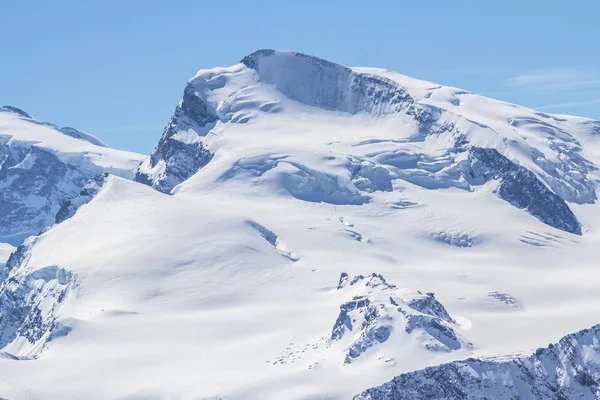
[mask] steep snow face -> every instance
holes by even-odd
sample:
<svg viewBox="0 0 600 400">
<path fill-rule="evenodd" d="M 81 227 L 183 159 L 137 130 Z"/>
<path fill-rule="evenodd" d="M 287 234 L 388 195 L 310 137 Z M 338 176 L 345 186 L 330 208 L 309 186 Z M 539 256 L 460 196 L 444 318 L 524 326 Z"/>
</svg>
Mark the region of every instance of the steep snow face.
<svg viewBox="0 0 600 400">
<path fill-rule="evenodd" d="M 143 158 L 141 155 L 110 149 L 99 140 L 90 135 L 71 128 L 59 128 L 53 125 L 37 121 L 21 110 L 7 106 L 0 109 L 0 240 L 18 245 L 25 237 L 36 234 L 45 227 L 53 223 L 61 201 L 66 197 L 75 196 L 90 178 L 95 175 L 107 172 L 133 179 L 135 170 Z"/>
<path fill-rule="evenodd" d="M 414 105 L 414 100 L 405 89 L 394 82 L 382 77 L 356 73 L 347 67 L 314 57 L 299 53 L 291 52 L 281 52 L 270 50 L 260 50 L 244 58 L 241 63 L 254 70 L 259 81 L 271 85 L 288 98 L 310 106 L 353 114 L 364 112 L 375 114 L 391 114 L 410 110 Z"/>
<path fill-rule="evenodd" d="M 354 397 L 355 400 L 409 400 L 430 399 L 467 400 L 486 399 L 511 400 L 516 398 L 526 400 L 563 399 L 597 399 L 600 395 L 600 324 L 590 328 L 566 336 L 557 343 L 545 348 L 539 348 L 532 356 L 505 360 L 484 360 L 468 359 L 425 369 L 402 375 L 383 385 L 368 390 Z"/>
</svg>

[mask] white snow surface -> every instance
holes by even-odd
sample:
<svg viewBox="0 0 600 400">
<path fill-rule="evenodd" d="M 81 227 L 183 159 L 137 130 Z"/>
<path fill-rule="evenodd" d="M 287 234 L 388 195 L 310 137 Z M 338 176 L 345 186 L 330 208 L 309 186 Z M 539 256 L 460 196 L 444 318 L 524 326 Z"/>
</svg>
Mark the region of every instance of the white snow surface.
<svg viewBox="0 0 600 400">
<path fill-rule="evenodd" d="M 90 168 L 94 168 L 99 172 L 110 172 L 118 175 L 132 178 L 137 167 L 144 159 L 143 155 L 107 147 L 101 141 L 89 134 L 77 131 L 71 128 L 59 128 L 53 125 L 35 120 L 11 111 L 5 110 L 0 108 L 0 142 L 20 142 L 27 146 L 35 146 L 49 151 L 66 164 L 75 164 Z M 75 131 L 79 137 L 72 137 L 59 129 L 69 132 Z M 27 168 L 25 161 L 19 168 Z"/>
<path fill-rule="evenodd" d="M 378 69 L 354 68 L 355 72 L 384 77 L 405 88 L 417 106 L 437 106 L 447 121 L 476 146 L 493 148 L 534 173 L 567 201 L 583 227 L 581 236 L 557 230 L 495 196 L 496 181 L 471 187 L 455 178 L 448 150 L 454 143 L 454 135 L 444 130 L 422 137 L 410 115 L 369 106 L 368 110 L 329 107 L 302 101 L 313 75 L 284 51 L 257 73 L 243 64 L 200 71 L 192 80 L 200 96 L 217 110 L 221 121 L 201 140 L 214 155 L 210 162 L 168 195 L 120 177 L 110 177 L 98 195 L 71 218 L 42 233 L 30 248 L 30 258 L 12 271 L 11 277 L 26 277 L 54 265 L 72 273 L 74 283 L 64 303 L 56 309 L 57 323 L 72 330 L 40 345 L 18 340 L 1 350 L 24 361 L 0 356 L 0 396 L 12 399 L 346 399 L 402 373 L 468 357 L 491 357 L 527 354 L 565 335 L 600 323 L 598 256 L 600 241 L 600 210 L 595 202 L 600 154 L 598 123 L 582 118 L 550 115 Z M 350 276 L 378 274 L 406 293 L 432 292 L 451 316 L 456 334 L 469 345 L 453 351 L 430 351 L 404 331 L 395 329 L 386 346 L 374 346 L 350 363 L 343 363 L 348 348 L 329 339 L 341 305 L 352 299 L 348 291 L 336 289 L 342 271 Z M 126 169 L 128 161 L 99 152 L 96 146 L 60 136 L 44 126 L 26 136 L 20 119 L 1 114 L 0 128 L 17 138 L 53 148 L 64 157 L 76 151 L 93 161 Z M 414 183 L 413 177 L 424 172 L 440 173 L 430 183 Z M 366 177 L 353 177 L 348 165 L 363 164 Z M 179 137 L 189 143 L 196 140 L 189 131 Z"/>
<path fill-rule="evenodd" d="M 0 266 L 4 266 L 5 262 L 9 257 L 11 253 L 15 251 L 15 247 L 7 243 L 0 243 Z"/>
</svg>

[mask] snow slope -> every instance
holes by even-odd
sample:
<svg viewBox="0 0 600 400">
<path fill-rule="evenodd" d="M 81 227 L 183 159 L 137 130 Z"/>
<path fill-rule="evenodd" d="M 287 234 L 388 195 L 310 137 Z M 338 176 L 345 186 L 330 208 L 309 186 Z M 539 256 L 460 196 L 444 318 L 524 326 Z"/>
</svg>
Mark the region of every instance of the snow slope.
<svg viewBox="0 0 600 400">
<path fill-rule="evenodd" d="M 0 288 L 0 396 L 10 398 L 58 398 L 347 399 L 406 373 L 468 358 L 519 357 L 600 321 L 597 262 L 600 215 L 596 202 L 600 123 L 586 119 L 545 114 L 377 69 L 348 68 L 296 52 L 258 51 L 232 67 L 201 70 L 190 82 L 154 153 L 139 168 L 135 182 L 113 176 L 93 182 L 65 208 L 63 221 L 24 243 L 9 259 Z M 595 352 L 586 350 L 577 362 L 594 374 Z M 596 336 L 583 333 L 586 347 Z"/>
<path fill-rule="evenodd" d="M 96 175 L 107 172 L 132 179 L 135 171 L 144 156 L 109 148 L 95 137 L 71 128 L 60 128 L 51 124 L 38 121 L 23 111 L 11 106 L 0 107 L 0 241 L 8 242 L 17 245 L 27 236 L 38 234 L 40 230 L 54 222 L 54 216 L 60 206 L 60 202 L 66 197 L 75 196 L 86 182 Z"/>
</svg>

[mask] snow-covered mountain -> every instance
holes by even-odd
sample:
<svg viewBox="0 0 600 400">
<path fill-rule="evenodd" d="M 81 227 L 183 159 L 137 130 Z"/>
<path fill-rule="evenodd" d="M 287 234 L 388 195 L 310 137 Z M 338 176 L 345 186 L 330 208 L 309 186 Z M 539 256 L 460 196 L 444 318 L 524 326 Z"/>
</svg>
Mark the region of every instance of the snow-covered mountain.
<svg viewBox="0 0 600 400">
<path fill-rule="evenodd" d="M 37 234 L 45 227 L 54 223 L 54 217 L 64 199 L 75 196 L 90 178 L 105 172 L 132 179 L 136 169 L 143 159 L 141 155 L 109 148 L 99 140 L 91 135 L 69 127 L 61 128 L 51 124 L 38 121 L 25 112 L 15 107 L 5 106 L 0 108 L 0 240 L 17 245 L 26 237 Z"/>
<path fill-rule="evenodd" d="M 596 166 L 581 155 L 581 145 L 572 130 L 595 131 L 599 126 L 588 121 L 574 121 L 518 108 L 512 105 L 491 101 L 464 91 L 412 80 L 390 72 L 356 68 L 352 69 L 298 53 L 262 50 L 245 57 L 240 64 L 227 69 L 201 70 L 187 85 L 182 98 L 155 151 L 139 169 L 136 179 L 164 192 L 169 192 L 208 163 L 217 151 L 220 130 L 226 126 L 243 125 L 263 119 L 278 120 L 274 115 L 307 115 L 311 108 L 332 112 L 339 117 L 343 115 L 386 121 L 386 134 L 372 130 L 358 139 L 326 143 L 330 151 L 343 153 L 354 188 L 344 190 L 334 189 L 333 197 L 320 200 L 343 204 L 365 203 L 369 199 L 358 191 L 391 190 L 391 179 L 403 179 L 425 188 L 455 188 L 470 190 L 491 181 L 498 181 L 498 196 L 551 226 L 572 233 L 581 234 L 581 225 L 566 202 L 582 204 L 595 202 L 596 196 L 590 175 Z M 261 147 L 261 159 L 252 161 L 259 171 L 271 169 L 280 164 L 290 165 L 300 173 L 311 175 L 286 158 L 268 158 Z M 293 182 L 289 182 L 290 194 L 304 196 Z M 289 140 L 285 133 L 275 140 Z M 321 135 L 327 141 L 334 138 Z M 328 164 L 337 164 L 332 158 Z"/>
<path fill-rule="evenodd" d="M 300 53 L 260 50 L 231 67 L 201 70 L 191 79 L 154 153 L 141 164 L 133 181 L 109 174 L 92 179 L 59 209 L 55 225 L 21 244 L 6 263 L 0 290 L 0 396 L 11 398 L 82 398 L 323 399 L 401 399 L 407 389 L 413 398 L 540 398 L 590 396 L 600 376 L 597 367 L 597 329 L 570 335 L 548 350 L 525 357 L 537 349 L 600 322 L 597 264 L 600 218 L 596 197 L 600 159 L 600 123 L 588 119 L 547 114 L 378 69 L 349 68 Z"/>
</svg>

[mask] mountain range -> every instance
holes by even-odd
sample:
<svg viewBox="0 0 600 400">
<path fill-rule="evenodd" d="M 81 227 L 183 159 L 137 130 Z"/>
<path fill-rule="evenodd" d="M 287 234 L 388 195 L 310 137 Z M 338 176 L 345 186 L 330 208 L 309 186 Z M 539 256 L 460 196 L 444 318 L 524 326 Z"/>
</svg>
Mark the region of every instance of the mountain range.
<svg viewBox="0 0 600 400">
<path fill-rule="evenodd" d="M 548 114 L 377 68 L 350 68 L 308 55 L 290 51 L 258 50 L 232 66 L 201 70 L 190 79 L 153 153 L 148 156 L 112 149 L 90 134 L 41 122 L 14 106 L 0 107 L 0 257 L 0 397 L 14 399 L 47 398 L 198 399 L 600 399 L 600 321 L 597 264 L 600 218 L 596 192 L 600 176 L 600 122 L 580 117 Z"/>
</svg>

